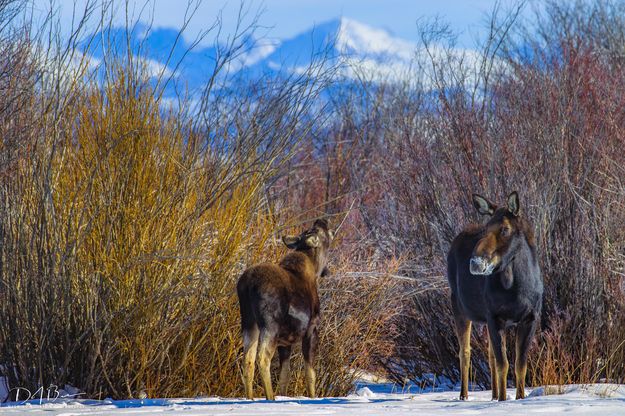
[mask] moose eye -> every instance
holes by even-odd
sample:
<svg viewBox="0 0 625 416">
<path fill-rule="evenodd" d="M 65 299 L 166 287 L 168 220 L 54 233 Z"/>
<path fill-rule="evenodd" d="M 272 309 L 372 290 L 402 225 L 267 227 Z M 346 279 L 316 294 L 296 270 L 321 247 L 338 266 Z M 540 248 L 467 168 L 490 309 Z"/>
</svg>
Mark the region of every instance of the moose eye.
<svg viewBox="0 0 625 416">
<path fill-rule="evenodd" d="M 503 227 L 502 227 L 500 232 L 501 236 L 506 237 L 510 235 L 511 233 L 511 228 L 506 226 L 505 226 Z"/>
</svg>

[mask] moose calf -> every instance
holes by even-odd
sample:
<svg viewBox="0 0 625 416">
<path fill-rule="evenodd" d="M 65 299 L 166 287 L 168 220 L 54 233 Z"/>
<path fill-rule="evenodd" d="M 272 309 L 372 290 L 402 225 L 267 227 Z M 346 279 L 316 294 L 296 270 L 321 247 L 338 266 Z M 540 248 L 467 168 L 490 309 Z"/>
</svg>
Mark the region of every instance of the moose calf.
<svg viewBox="0 0 625 416">
<path fill-rule="evenodd" d="M 460 399 L 468 399 L 468 376 L 470 360 L 470 338 L 472 321 L 487 324 L 489 339 L 489 363 L 491 374 L 493 399 L 506 400 L 508 361 L 506 356 L 505 327 L 516 324 L 516 399 L 525 398 L 524 386 L 527 366 L 528 350 L 541 315 L 543 284 L 531 226 L 520 214 L 518 193 L 514 192 L 507 197 L 507 207 L 498 208 L 480 195 L 473 194 L 473 203 L 479 214 L 491 216 L 486 225 L 467 228 L 453 240 L 447 259 L 448 279 L 451 290 L 451 304 L 454 316 L 456 333 L 459 341 L 459 357 L 461 373 L 461 386 Z"/>
<path fill-rule="evenodd" d="M 256 354 L 259 360 L 259 369 L 266 398 L 271 401 L 275 399 L 271 384 L 270 363 L 277 348 L 280 362 L 279 393 L 285 396 L 289 374 L 289 362 L 292 345 L 301 340 L 305 366 L 306 386 L 310 397 L 315 397 L 315 371 L 313 365 L 316 346 L 319 318 L 319 300 L 317 288 L 317 278 L 327 272 L 326 266 L 328 249 L 333 237 L 326 220 L 318 219 L 310 229 L 297 236 L 284 236 L 283 241 L 288 248 L 295 250 L 286 255 L 279 264 L 264 263 L 247 269 L 241 276 L 237 284 L 237 293 L 239 298 L 244 349 L 244 367 L 243 374 L 246 396 L 253 400 L 253 379 Z"/>
</svg>

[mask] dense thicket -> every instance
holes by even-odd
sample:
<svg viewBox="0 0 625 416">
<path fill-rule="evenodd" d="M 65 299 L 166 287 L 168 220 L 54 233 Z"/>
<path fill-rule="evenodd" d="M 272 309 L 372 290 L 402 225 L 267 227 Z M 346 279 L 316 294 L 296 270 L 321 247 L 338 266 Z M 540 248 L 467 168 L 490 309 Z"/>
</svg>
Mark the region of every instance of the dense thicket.
<svg viewBox="0 0 625 416">
<path fill-rule="evenodd" d="M 520 191 L 523 213 L 534 225 L 546 289 L 542 329 L 533 348 L 529 382 L 536 384 L 622 380 L 625 376 L 625 272 L 625 191 L 623 179 L 625 160 L 625 71 L 623 51 L 625 3 L 616 1 L 590 2 L 545 2 L 536 18 L 522 21 L 515 12 L 495 15 L 489 36 L 482 42 L 480 54 L 454 48 L 445 36 L 447 31 L 437 23 L 423 27 L 417 72 L 409 84 L 363 85 L 345 93 L 338 105 L 340 118 L 325 143 L 330 196 L 358 194 L 357 215 L 351 216 L 379 258 L 399 256 L 403 259 L 401 274 L 414 278 L 412 299 L 404 305 L 395 355 L 385 365 L 398 379 L 407 375 L 418 380 L 428 371 L 457 380 L 457 346 L 449 308 L 445 256 L 452 238 L 468 223 L 480 221 L 470 202 L 471 192 L 487 195 L 498 201 L 514 189 Z M 485 329 L 474 329 L 473 380 L 488 386 Z"/>
<path fill-rule="evenodd" d="M 76 49 L 75 40 L 80 39 L 95 8 L 89 8 L 66 45 L 51 20 L 31 39 L 29 22 L 20 26 L 19 19 L 27 12 L 18 1 L 0 3 L 1 20 L 13 22 L 1 28 L 5 36 L 0 44 L 0 157 L 2 161 L 0 206 L 0 364 L 11 386 L 36 390 L 40 387 L 74 385 L 90 397 L 151 397 L 210 395 L 242 396 L 240 369 L 241 342 L 235 282 L 244 268 L 260 261 L 275 260 L 286 251 L 277 237 L 326 212 L 322 206 L 295 218 L 297 207 L 280 207 L 266 196 L 268 189 L 291 174 L 289 163 L 307 139 L 318 132 L 323 106 L 316 105 L 333 69 L 314 61 L 308 69 L 290 77 L 267 78 L 257 82 L 234 79 L 226 72 L 241 47 L 242 33 L 224 47 L 212 73 L 207 75 L 207 87 L 191 111 L 184 100 L 172 106 L 160 98 L 167 80 L 139 56 L 118 46 L 114 39 L 98 38 L 108 52 L 102 63 L 93 62 Z M 319 357 L 318 390 L 323 395 L 345 394 L 351 388 L 356 368 L 369 367 L 374 357 L 392 351 L 389 300 L 395 286 L 382 273 L 380 279 L 362 280 L 343 272 L 359 269 L 346 261 L 347 252 L 333 255 L 334 275 L 320 281 L 323 319 Z M 300 359 L 296 364 L 294 394 L 303 392 Z M 341 215 L 330 220 L 338 225 Z"/>
<path fill-rule="evenodd" d="M 24 23 L 0 26 L 0 368 L 13 388 L 73 384 L 94 397 L 241 395 L 240 368 L 241 345 L 234 285 L 241 270 L 257 261 L 277 259 L 284 251 L 277 237 L 323 214 L 340 230 L 331 257 L 331 275 L 321 280 L 322 312 L 318 390 L 323 395 L 345 394 L 360 370 L 385 371 L 400 380 L 431 373 L 457 379 L 457 345 L 451 322 L 444 260 L 451 238 L 469 222 L 479 221 L 469 201 L 473 191 L 499 200 L 513 189 L 520 192 L 523 212 L 534 224 L 546 288 L 542 329 L 531 351 L 529 380 L 532 384 L 621 380 L 625 377 L 625 71 L 623 51 L 625 3 L 620 1 L 544 2 L 537 17 L 522 21 L 515 12 L 495 14 L 489 35 L 476 51 L 462 51 L 447 43 L 445 27 L 424 25 L 410 80 L 369 81 L 364 71 L 358 83 L 337 79 L 342 70 L 321 56 L 304 73 L 253 80 L 232 79 L 227 70 L 240 51 L 236 35 L 225 47 L 198 101 L 166 104 L 160 94 L 175 77 L 155 76 L 140 56 L 110 47 L 107 58 L 95 66 L 74 48 L 85 27 L 80 26 L 65 48 L 59 39 Z M 488 384 L 484 330 L 474 330 L 473 381 Z M 23 22 L 20 1 L 0 1 L 1 21 Z M 300 362 L 295 364 L 294 394 L 304 393 Z"/>
</svg>

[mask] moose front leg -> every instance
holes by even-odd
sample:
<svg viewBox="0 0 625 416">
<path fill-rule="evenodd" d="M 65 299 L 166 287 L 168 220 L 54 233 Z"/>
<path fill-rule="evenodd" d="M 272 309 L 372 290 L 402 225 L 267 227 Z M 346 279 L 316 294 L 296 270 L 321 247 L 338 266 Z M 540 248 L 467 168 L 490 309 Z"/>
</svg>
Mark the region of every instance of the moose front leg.
<svg viewBox="0 0 625 416">
<path fill-rule="evenodd" d="M 506 354 L 506 346 L 505 333 L 503 325 L 499 325 L 494 319 L 489 319 L 488 324 L 489 340 L 492 346 L 494 357 L 495 355 L 496 378 L 497 392 L 499 401 L 505 401 L 507 397 L 507 375 L 509 366 Z"/>
<path fill-rule="evenodd" d="M 470 345 L 471 329 L 472 325 L 470 321 L 460 316 L 455 316 L 455 329 L 459 344 L 459 357 L 461 376 L 461 383 L 460 400 L 468 400 L 468 385 L 470 362 L 471 349 Z"/>
<path fill-rule="evenodd" d="M 516 390 L 516 399 L 521 399 L 525 398 L 525 389 L 524 391 L 527 366 L 527 361 L 529 348 L 536 328 L 537 319 L 532 316 L 530 320 L 518 324 L 516 332 L 516 351 L 515 368 Z"/>
<path fill-rule="evenodd" d="M 488 355 L 489 367 L 491 374 L 491 381 L 492 397 L 491 395 L 492 400 L 498 400 L 498 391 L 497 387 L 498 381 L 497 377 L 496 362 L 494 353 L 492 343 L 489 338 L 488 343 Z"/>
</svg>

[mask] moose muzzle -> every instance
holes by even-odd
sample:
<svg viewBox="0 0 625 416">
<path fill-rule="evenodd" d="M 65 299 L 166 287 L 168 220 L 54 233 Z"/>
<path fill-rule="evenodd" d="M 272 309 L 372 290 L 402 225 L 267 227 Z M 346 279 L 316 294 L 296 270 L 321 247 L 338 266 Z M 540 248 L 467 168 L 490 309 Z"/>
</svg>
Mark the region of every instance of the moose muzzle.
<svg viewBox="0 0 625 416">
<path fill-rule="evenodd" d="M 470 260 L 469 268 L 471 274 L 476 275 L 490 275 L 495 267 L 494 262 L 489 261 L 483 257 L 473 256 Z"/>
</svg>

